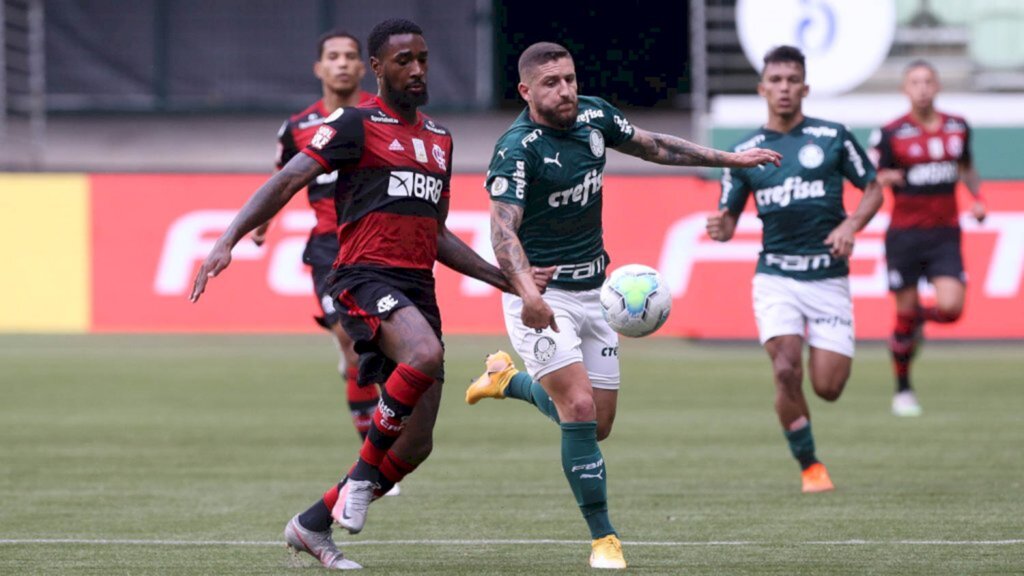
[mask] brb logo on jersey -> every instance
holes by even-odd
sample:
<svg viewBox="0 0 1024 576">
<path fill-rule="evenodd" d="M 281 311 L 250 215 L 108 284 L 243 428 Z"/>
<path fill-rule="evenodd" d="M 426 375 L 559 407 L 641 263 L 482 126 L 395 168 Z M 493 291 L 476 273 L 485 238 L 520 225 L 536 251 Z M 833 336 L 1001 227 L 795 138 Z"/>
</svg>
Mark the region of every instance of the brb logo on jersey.
<svg viewBox="0 0 1024 576">
<path fill-rule="evenodd" d="M 388 195 L 394 197 L 407 197 L 427 200 L 435 204 L 439 202 L 443 186 L 443 181 L 433 176 L 409 171 L 392 171 L 390 177 L 388 191 Z"/>
</svg>

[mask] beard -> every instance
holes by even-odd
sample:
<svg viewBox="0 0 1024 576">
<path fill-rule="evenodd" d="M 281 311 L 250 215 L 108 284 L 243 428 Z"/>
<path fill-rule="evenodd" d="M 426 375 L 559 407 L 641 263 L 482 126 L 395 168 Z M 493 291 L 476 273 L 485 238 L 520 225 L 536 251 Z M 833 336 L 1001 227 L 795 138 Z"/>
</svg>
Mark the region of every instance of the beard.
<svg viewBox="0 0 1024 576">
<path fill-rule="evenodd" d="M 569 130 L 575 125 L 578 112 L 578 103 L 574 102 L 570 111 L 566 112 L 560 112 L 556 109 L 537 109 L 537 113 L 549 124 L 554 126 L 562 130 Z"/>
<path fill-rule="evenodd" d="M 385 86 L 392 102 L 397 106 L 403 108 L 417 108 L 426 105 L 429 100 L 429 95 L 425 83 L 423 92 L 419 93 L 414 93 L 401 88 L 396 87 L 388 83 Z"/>
</svg>

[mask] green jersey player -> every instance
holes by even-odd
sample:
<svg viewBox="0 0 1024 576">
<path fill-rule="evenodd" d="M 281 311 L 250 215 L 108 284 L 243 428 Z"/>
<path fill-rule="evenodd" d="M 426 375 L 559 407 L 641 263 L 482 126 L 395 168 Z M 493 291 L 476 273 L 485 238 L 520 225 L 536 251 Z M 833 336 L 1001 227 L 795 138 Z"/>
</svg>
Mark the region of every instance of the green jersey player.
<svg viewBox="0 0 1024 576">
<path fill-rule="evenodd" d="M 842 125 L 804 116 L 801 103 L 807 92 L 804 55 L 796 48 L 782 45 L 766 54 L 758 91 L 768 104 L 768 123 L 736 147 L 736 151 L 758 145 L 779 151 L 786 159 L 778 168 L 724 170 L 719 212 L 707 220 L 707 231 L 713 240 L 729 241 L 748 197 L 752 195 L 763 226 L 763 245 L 753 282 L 753 303 L 761 342 L 771 359 L 776 390 L 775 407 L 792 453 L 802 467 L 802 492 L 819 492 L 834 489 L 826 469 L 816 458 L 807 404 L 802 391 L 802 352 L 805 333 L 810 350 L 808 371 L 815 394 L 829 402 L 839 398 L 849 377 L 854 349 L 853 311 L 848 278 L 848 259 L 854 247 L 854 234 L 868 223 L 882 203 L 882 192 L 871 163 L 852 135 Z M 847 217 L 843 205 L 843 178 L 865 191 L 855 212 Z"/>
<path fill-rule="evenodd" d="M 754 148 L 737 154 L 707 149 L 673 136 L 648 132 L 632 126 L 621 112 L 600 98 L 578 96 L 573 58 L 564 47 L 547 42 L 531 45 L 519 59 L 519 93 L 529 106 L 497 142 L 486 183 L 491 199 L 492 242 L 499 263 L 509 281 L 522 289 L 515 298 L 503 298 L 506 326 L 515 349 L 527 365 L 527 373 L 518 373 L 509 355 L 500 351 L 488 357 L 486 371 L 466 392 L 470 405 L 485 397 L 512 397 L 530 402 L 562 427 L 562 467 L 593 538 L 590 565 L 597 568 L 626 568 L 620 542 L 608 516 L 604 460 L 597 442 L 608 436 L 614 419 L 619 385 L 618 338 L 603 318 L 598 295 L 610 259 L 604 249 L 601 217 L 606 147 L 661 164 L 751 167 L 779 161 L 779 153 Z M 555 272 L 544 296 L 526 279 L 532 266 L 555 266 Z"/>
</svg>

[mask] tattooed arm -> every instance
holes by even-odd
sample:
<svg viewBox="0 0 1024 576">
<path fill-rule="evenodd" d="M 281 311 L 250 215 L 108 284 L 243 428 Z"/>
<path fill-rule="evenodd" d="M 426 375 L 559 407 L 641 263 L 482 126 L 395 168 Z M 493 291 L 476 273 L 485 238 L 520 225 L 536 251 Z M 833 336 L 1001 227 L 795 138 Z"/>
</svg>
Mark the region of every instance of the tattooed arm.
<svg viewBox="0 0 1024 576">
<path fill-rule="evenodd" d="M 621 152 L 655 163 L 668 165 L 716 167 L 753 167 L 768 163 L 780 164 L 781 155 L 775 151 L 758 148 L 754 148 L 739 153 L 735 153 L 704 147 L 675 136 L 634 128 L 635 132 L 632 138 L 615 147 Z"/>
<path fill-rule="evenodd" d="M 522 221 L 524 207 L 505 202 L 491 201 L 491 239 L 493 248 L 501 269 L 512 284 L 514 291 L 523 299 L 522 321 L 528 328 L 541 329 L 549 326 L 557 332 L 558 328 L 552 310 L 543 299 L 539 288 L 535 282 L 535 274 L 522 246 L 517 233 Z"/>
<path fill-rule="evenodd" d="M 231 250 L 239 240 L 256 227 L 266 222 L 285 206 L 290 199 L 318 175 L 324 172 L 322 166 L 306 154 L 298 154 L 259 188 L 254 193 L 240 210 L 231 223 L 217 241 L 197 273 L 190 298 L 191 302 L 196 302 L 204 291 L 208 280 L 227 268 L 231 261 Z"/>
</svg>

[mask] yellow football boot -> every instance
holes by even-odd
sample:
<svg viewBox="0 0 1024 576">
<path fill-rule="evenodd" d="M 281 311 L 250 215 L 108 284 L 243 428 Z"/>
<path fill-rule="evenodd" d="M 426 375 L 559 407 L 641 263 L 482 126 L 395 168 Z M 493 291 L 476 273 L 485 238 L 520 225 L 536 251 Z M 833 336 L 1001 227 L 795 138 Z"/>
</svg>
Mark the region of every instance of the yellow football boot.
<svg viewBox="0 0 1024 576">
<path fill-rule="evenodd" d="M 513 376 L 518 373 L 511 357 L 508 353 L 499 350 L 487 357 L 485 363 L 485 372 L 470 384 L 466 392 L 466 402 L 471 405 L 484 398 L 504 399 L 506 390 Z"/>
</svg>

